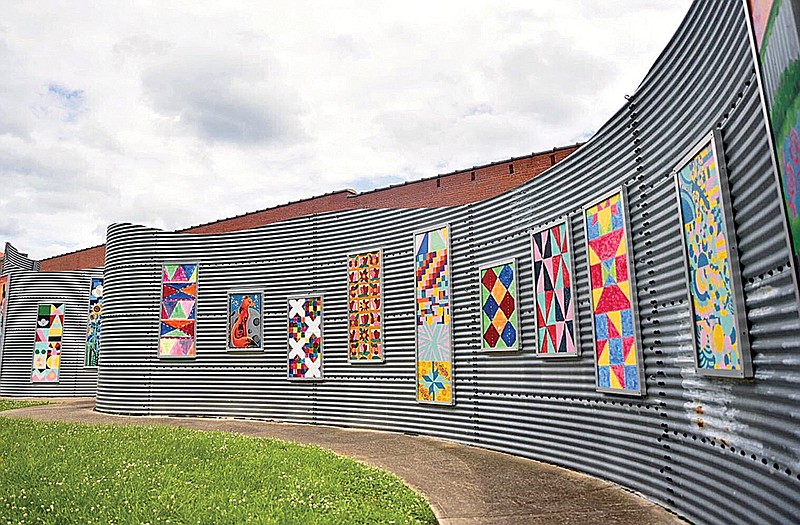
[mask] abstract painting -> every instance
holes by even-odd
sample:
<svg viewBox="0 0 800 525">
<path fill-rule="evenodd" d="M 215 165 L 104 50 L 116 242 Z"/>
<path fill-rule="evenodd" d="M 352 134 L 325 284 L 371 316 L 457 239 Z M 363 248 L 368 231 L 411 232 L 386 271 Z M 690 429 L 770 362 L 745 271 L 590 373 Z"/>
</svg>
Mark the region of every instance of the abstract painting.
<svg viewBox="0 0 800 525">
<path fill-rule="evenodd" d="M 319 296 L 292 297 L 288 299 L 288 378 L 293 379 L 322 379 L 323 347 L 323 298 Z"/>
<path fill-rule="evenodd" d="M 229 350 L 254 350 L 262 349 L 262 292 L 228 292 L 228 319 L 227 344 Z"/>
<path fill-rule="evenodd" d="M 518 350 L 520 343 L 520 328 L 518 311 L 516 262 L 514 259 L 488 265 L 479 269 L 480 283 L 481 313 L 481 338 L 483 350 Z"/>
<path fill-rule="evenodd" d="M 424 403 L 453 404 L 452 311 L 450 285 L 451 276 L 450 263 L 450 232 L 449 225 L 426 232 L 415 234 L 414 241 L 415 267 L 416 333 L 416 350 L 417 400 Z"/>
<path fill-rule="evenodd" d="M 737 259 L 730 246 L 735 240 L 732 221 L 730 199 L 724 165 L 720 165 L 721 143 L 716 132 L 703 139 L 675 169 L 675 179 L 677 187 L 692 320 L 696 368 L 699 374 L 745 377 L 752 374 L 742 288 Z"/>
<path fill-rule="evenodd" d="M 535 314 L 537 333 L 536 355 L 544 357 L 557 356 L 576 356 L 579 351 L 577 335 L 577 318 L 574 305 L 573 268 L 573 259 L 569 224 L 566 220 L 551 226 L 534 231 L 531 236 L 535 301 Z"/>
<path fill-rule="evenodd" d="M 163 264 L 162 269 L 162 295 L 159 349 L 158 353 L 159 357 L 171 358 L 194 357 L 196 353 L 195 342 L 198 275 L 198 263 L 189 264 Z"/>
<path fill-rule="evenodd" d="M 351 363 L 368 362 L 380 362 L 384 360 L 383 345 L 382 304 L 382 250 L 374 250 L 348 256 L 348 358 Z"/>
<path fill-rule="evenodd" d="M 33 366 L 31 377 L 31 382 L 39 382 L 54 383 L 60 380 L 60 362 L 65 315 L 65 304 L 61 303 L 38 304 L 37 317 L 37 322 L 35 338 Z"/>
<path fill-rule="evenodd" d="M 776 161 L 775 169 L 776 181 L 781 189 L 789 239 L 796 282 L 800 282 L 800 250 L 800 25 L 797 20 L 800 4 L 797 0 L 747 0 L 749 15 L 748 20 L 756 53 L 760 66 L 759 70 L 764 99 L 767 105 Z"/>
<path fill-rule="evenodd" d="M 103 303 L 103 278 L 91 278 L 91 284 L 86 341 L 84 367 L 94 367 L 98 366 L 100 348 L 101 332 L 101 322 Z"/>
<path fill-rule="evenodd" d="M 636 290 L 633 279 L 624 189 L 620 189 L 597 203 L 584 208 L 584 222 L 587 240 L 597 387 L 597 391 L 625 394 L 640 395 L 644 393 L 641 347 L 635 303 Z"/>
</svg>

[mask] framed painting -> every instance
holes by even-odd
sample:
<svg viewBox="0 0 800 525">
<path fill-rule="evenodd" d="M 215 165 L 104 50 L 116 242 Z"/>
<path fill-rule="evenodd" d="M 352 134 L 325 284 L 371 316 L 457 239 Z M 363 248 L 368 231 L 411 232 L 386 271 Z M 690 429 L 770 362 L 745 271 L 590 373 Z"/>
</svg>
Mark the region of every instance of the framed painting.
<svg viewBox="0 0 800 525">
<path fill-rule="evenodd" d="M 31 383 L 57 383 L 60 379 L 60 369 L 66 305 L 62 303 L 39 303 L 37 309 L 37 317 L 34 348 L 33 365 L 31 376 Z"/>
<path fill-rule="evenodd" d="M 419 403 L 450 405 L 454 405 L 452 338 L 452 314 L 450 250 L 450 227 L 446 225 L 437 228 L 414 234 L 415 304 L 416 336 L 416 398 Z"/>
<path fill-rule="evenodd" d="M 379 363 L 384 361 L 383 324 L 383 294 L 382 279 L 383 253 L 381 249 L 373 249 L 347 255 L 348 297 L 348 362 L 353 364 L 366 363 Z"/>
<path fill-rule="evenodd" d="M 227 334 L 227 347 L 229 351 L 254 350 L 263 350 L 262 297 L 261 291 L 229 291 L 227 295 L 228 299 Z"/>
<path fill-rule="evenodd" d="M 682 242 L 692 326 L 693 353 L 697 374 L 743 378 L 753 376 L 743 290 L 736 248 L 736 240 L 722 143 L 719 132 L 715 130 L 700 141 L 675 167 L 674 175 L 678 198 Z"/>
<path fill-rule="evenodd" d="M 643 363 L 638 314 L 636 306 L 636 291 L 625 189 L 622 187 L 583 208 L 583 219 L 586 236 L 591 297 L 592 319 L 596 381 L 596 389 L 601 392 L 631 395 L 644 395 L 645 391 Z"/>
<path fill-rule="evenodd" d="M 519 310 L 517 289 L 518 279 L 516 259 L 511 258 L 479 267 L 479 279 L 481 318 L 481 349 L 485 351 L 514 351 L 521 348 Z"/>
<path fill-rule="evenodd" d="M 103 304 L 103 279 L 92 277 L 90 284 L 90 291 L 85 351 L 84 367 L 89 368 L 98 367 L 100 349 L 102 312 Z"/>
<path fill-rule="evenodd" d="M 193 358 L 196 354 L 196 330 L 198 287 L 198 277 L 199 265 L 195 263 L 168 263 L 162 265 L 161 307 L 158 358 Z"/>
<path fill-rule="evenodd" d="M 579 345 L 577 311 L 575 304 L 575 294 L 572 237 L 568 219 L 534 230 L 531 235 L 531 242 L 535 303 L 536 335 L 536 346 L 535 355 L 539 357 L 559 357 L 579 355 Z"/>
<path fill-rule="evenodd" d="M 294 380 L 323 380 L 323 299 L 321 295 L 310 294 L 301 296 L 288 297 L 288 378 Z"/>
</svg>

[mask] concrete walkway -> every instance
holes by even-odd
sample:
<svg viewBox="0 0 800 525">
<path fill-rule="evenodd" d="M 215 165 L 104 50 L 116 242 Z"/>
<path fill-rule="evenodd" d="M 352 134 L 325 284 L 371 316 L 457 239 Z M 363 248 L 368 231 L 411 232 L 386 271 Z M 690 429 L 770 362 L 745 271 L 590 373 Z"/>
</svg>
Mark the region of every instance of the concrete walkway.
<svg viewBox="0 0 800 525">
<path fill-rule="evenodd" d="M 439 440 L 402 434 L 311 425 L 301 425 L 231 419 L 115 416 L 94 412 L 94 398 L 59 400 L 54 404 L 0 412 L 0 416 L 80 423 L 174 426 L 203 430 L 229 431 L 254 436 L 275 438 L 320 446 L 392 472 L 426 496 L 442 525 L 511 524 L 603 524 L 610 525 L 680 524 L 684 522 L 661 507 L 612 483 L 554 466 L 505 454 Z"/>
</svg>

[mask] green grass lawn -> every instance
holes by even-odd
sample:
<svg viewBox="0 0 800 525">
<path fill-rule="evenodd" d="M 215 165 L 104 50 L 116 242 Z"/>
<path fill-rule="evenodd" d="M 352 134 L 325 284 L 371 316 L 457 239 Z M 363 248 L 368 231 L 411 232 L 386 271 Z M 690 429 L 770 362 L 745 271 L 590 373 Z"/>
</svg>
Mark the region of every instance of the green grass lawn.
<svg viewBox="0 0 800 525">
<path fill-rule="evenodd" d="M 32 406 L 45 405 L 49 403 L 42 401 L 32 401 L 18 400 L 4 399 L 0 398 L 0 411 L 2 411 Z"/>
<path fill-rule="evenodd" d="M 391 474 L 341 457 L 320 448 L 232 434 L 163 427 L 98 426 L 40 422 L 0 417 L 0 525 L 41 523 L 110 524 L 227 524 L 250 523 L 310 524 L 323 523 L 435 523 L 435 517 L 424 499 Z"/>
</svg>

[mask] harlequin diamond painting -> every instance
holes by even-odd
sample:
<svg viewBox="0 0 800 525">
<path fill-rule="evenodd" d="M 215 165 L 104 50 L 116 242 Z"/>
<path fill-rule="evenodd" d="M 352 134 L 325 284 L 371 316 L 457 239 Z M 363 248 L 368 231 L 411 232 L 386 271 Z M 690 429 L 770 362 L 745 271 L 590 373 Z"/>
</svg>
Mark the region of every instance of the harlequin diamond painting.
<svg viewBox="0 0 800 525">
<path fill-rule="evenodd" d="M 578 353 L 576 334 L 577 329 L 574 302 L 572 257 L 568 225 L 566 221 L 535 232 L 531 235 L 533 263 L 533 275 L 535 287 L 537 338 L 536 354 L 542 356 L 553 356 L 574 355 Z"/>
<path fill-rule="evenodd" d="M 738 265 L 730 250 L 729 225 L 726 218 L 729 203 L 715 153 L 713 138 L 705 140 L 699 150 L 676 171 L 684 251 L 686 258 L 690 303 L 693 316 L 693 329 L 696 368 L 701 374 L 743 377 L 750 374 L 749 346 L 744 319 L 744 303 L 736 298 L 742 296 Z"/>
<path fill-rule="evenodd" d="M 162 294 L 159 348 L 159 357 L 194 357 L 196 352 L 195 341 L 198 264 L 164 264 L 162 270 Z"/>
<path fill-rule="evenodd" d="M 515 350 L 519 348 L 519 325 L 517 301 L 517 277 L 515 260 L 480 268 L 480 270 L 482 349 L 487 350 Z"/>
<path fill-rule="evenodd" d="M 414 241 L 415 265 L 416 328 L 417 358 L 417 401 L 428 403 L 453 404 L 452 353 L 450 278 L 449 227 L 445 226 L 428 232 L 416 234 Z"/>
<path fill-rule="evenodd" d="M 60 362 L 65 315 L 65 305 L 61 303 L 38 304 L 36 333 L 35 337 L 33 367 L 31 377 L 31 382 L 58 382 L 60 378 Z"/>
<path fill-rule="evenodd" d="M 382 303 L 382 250 L 376 250 L 348 256 L 348 359 L 352 362 L 379 362 L 383 360 Z"/>
<path fill-rule="evenodd" d="M 289 379 L 322 379 L 323 347 L 322 331 L 323 311 L 322 296 L 288 298 L 288 375 Z"/>
<path fill-rule="evenodd" d="M 101 323 L 103 300 L 103 278 L 91 278 L 91 284 L 86 341 L 84 366 L 89 367 L 93 367 L 98 366 L 100 348 L 101 330 Z"/>
<path fill-rule="evenodd" d="M 638 331 L 632 298 L 635 291 L 632 286 L 628 245 L 628 237 L 623 195 L 621 191 L 584 210 L 584 215 L 588 246 L 589 272 L 593 320 L 597 389 L 601 391 L 628 394 L 643 394 L 643 389 L 639 355 L 640 347 Z"/>
<path fill-rule="evenodd" d="M 228 297 L 228 350 L 262 349 L 262 292 L 229 292 Z"/>
</svg>

